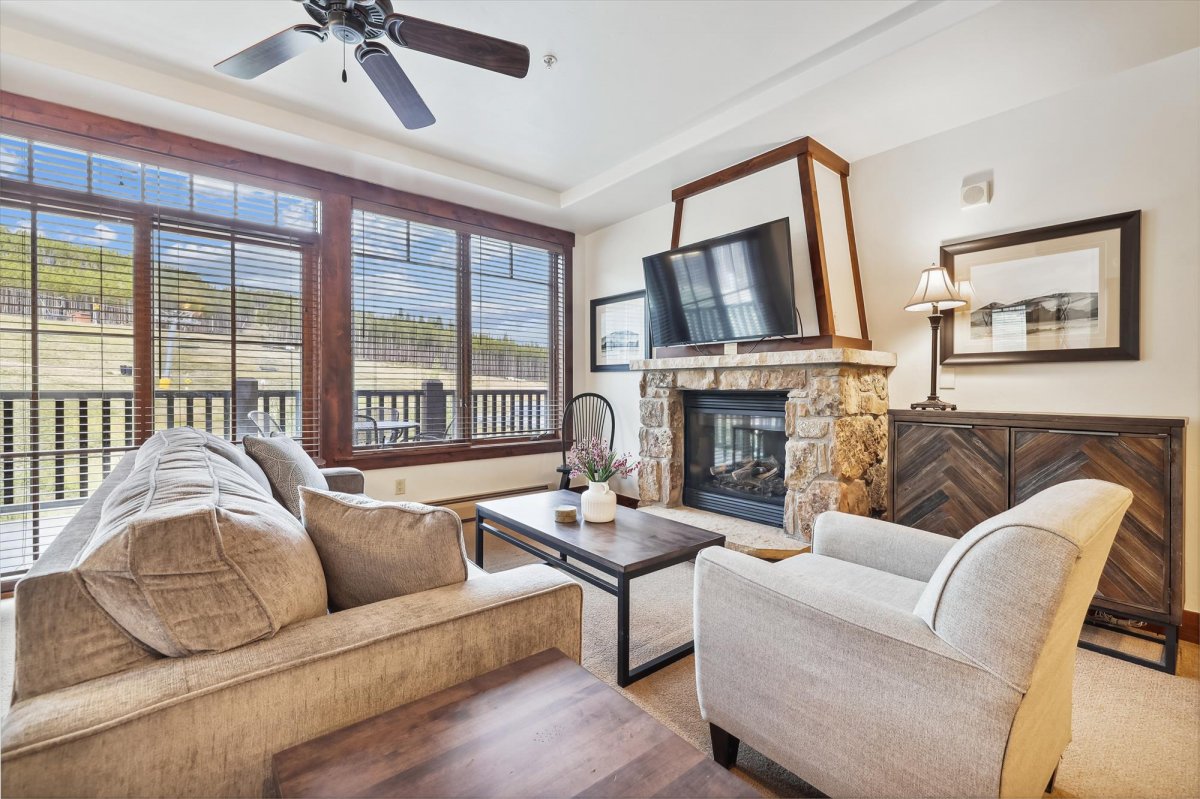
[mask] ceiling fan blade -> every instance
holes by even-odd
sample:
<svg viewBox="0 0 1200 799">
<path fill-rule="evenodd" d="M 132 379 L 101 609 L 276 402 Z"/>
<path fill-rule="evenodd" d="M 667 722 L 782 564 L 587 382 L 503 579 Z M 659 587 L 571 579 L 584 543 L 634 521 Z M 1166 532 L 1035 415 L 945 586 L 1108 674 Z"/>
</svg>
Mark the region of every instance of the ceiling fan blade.
<svg viewBox="0 0 1200 799">
<path fill-rule="evenodd" d="M 434 124 L 435 118 L 406 74 L 387 48 L 377 43 L 363 43 L 356 48 L 355 57 L 402 123 L 408 129 L 418 129 Z"/>
<path fill-rule="evenodd" d="M 282 31 L 214 65 L 215 69 L 224 74 L 243 79 L 252 79 L 324 42 L 328 34 L 321 26 L 301 24 Z"/>
<path fill-rule="evenodd" d="M 528 48 L 519 44 L 473 32 L 401 14 L 392 14 L 386 17 L 384 25 L 388 37 L 399 46 L 453 60 L 518 78 L 526 77 L 530 59 Z"/>
</svg>

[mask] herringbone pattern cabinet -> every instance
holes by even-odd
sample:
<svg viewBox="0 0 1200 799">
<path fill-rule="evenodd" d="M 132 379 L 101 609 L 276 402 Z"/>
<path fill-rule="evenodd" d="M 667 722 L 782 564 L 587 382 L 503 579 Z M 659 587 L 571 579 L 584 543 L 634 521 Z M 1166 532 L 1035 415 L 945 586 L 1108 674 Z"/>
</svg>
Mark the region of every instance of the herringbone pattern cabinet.
<svg viewBox="0 0 1200 799">
<path fill-rule="evenodd" d="M 1123 417 L 1077 416 L 892 410 L 889 417 L 890 518 L 897 523 L 959 538 L 975 525 L 1057 483 L 1090 477 L 1128 486 L 1136 497 L 1120 526 L 1092 606 L 1123 617 L 1164 627 L 1164 658 L 1154 666 L 1174 671 L 1174 643 L 1182 617 L 1182 550 L 1183 438 L 1184 420 Z"/>
</svg>

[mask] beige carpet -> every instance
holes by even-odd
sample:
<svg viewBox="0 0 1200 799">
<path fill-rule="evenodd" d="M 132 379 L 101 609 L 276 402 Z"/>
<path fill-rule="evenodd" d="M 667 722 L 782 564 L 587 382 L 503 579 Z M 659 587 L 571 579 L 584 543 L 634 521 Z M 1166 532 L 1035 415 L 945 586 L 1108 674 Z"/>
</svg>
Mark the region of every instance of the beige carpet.
<svg viewBox="0 0 1200 799">
<path fill-rule="evenodd" d="M 1197 646 L 1186 644 L 1181 672 L 1191 676 L 1172 676 L 1084 650 L 1078 651 L 1073 718 L 1073 741 L 1066 752 L 1058 775 L 1054 797 L 1200 797 L 1200 681 L 1197 677 Z M 631 583 L 631 651 L 633 663 L 641 662 L 691 638 L 693 565 L 684 564 L 637 579 Z M 707 725 L 700 718 L 695 689 L 693 658 L 689 657 L 620 691 L 702 751 L 709 752 Z M 584 667 L 615 686 L 615 598 L 584 583 Z M 821 796 L 802 780 L 743 744 L 736 772 L 770 796 Z M 485 545 L 485 567 L 492 572 L 533 561 L 532 557 L 493 538 Z"/>
<path fill-rule="evenodd" d="M 1200 681 L 1197 676 L 1197 646 L 1185 644 L 1181 672 L 1191 676 L 1173 677 L 1087 651 L 1079 650 L 1074 701 L 1074 740 L 1065 754 L 1054 796 L 1065 797 L 1200 797 Z M 634 662 L 641 662 L 691 638 L 692 564 L 684 564 L 633 581 L 631 618 Z M 708 751 L 707 728 L 700 718 L 694 686 L 693 659 L 689 657 L 632 685 L 622 692 L 700 750 Z M 584 666 L 611 684 L 615 684 L 615 598 L 584 584 Z M 766 794 L 780 796 L 819 796 L 804 782 L 744 745 L 736 771 Z M 0 601 L 0 702 L 6 708 L 12 680 L 12 601 Z M 518 550 L 492 538 L 486 548 L 486 567 L 494 571 L 534 560 Z"/>
</svg>

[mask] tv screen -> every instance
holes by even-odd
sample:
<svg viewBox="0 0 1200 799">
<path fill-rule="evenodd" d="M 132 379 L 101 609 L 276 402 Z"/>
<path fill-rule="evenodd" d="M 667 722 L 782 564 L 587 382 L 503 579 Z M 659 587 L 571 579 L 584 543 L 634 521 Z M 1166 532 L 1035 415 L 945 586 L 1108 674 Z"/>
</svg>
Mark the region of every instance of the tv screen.
<svg viewBox="0 0 1200 799">
<path fill-rule="evenodd" d="M 797 333 L 789 222 L 786 218 L 643 258 L 643 262 L 654 346 L 663 346 L 745 340 Z"/>
</svg>

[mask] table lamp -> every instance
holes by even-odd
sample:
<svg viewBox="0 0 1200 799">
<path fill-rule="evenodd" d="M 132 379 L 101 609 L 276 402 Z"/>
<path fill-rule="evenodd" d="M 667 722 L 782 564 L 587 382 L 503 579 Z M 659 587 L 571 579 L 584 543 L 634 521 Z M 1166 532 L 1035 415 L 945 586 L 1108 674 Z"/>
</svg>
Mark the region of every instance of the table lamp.
<svg viewBox="0 0 1200 799">
<path fill-rule="evenodd" d="M 944 311 L 966 305 L 966 301 L 957 292 L 945 268 L 932 265 L 922 271 L 915 293 L 904 308 L 908 311 L 928 313 L 932 337 L 930 392 L 925 401 L 911 404 L 911 409 L 932 410 L 957 410 L 955 405 L 941 401 L 937 395 L 939 333 Z"/>
</svg>

